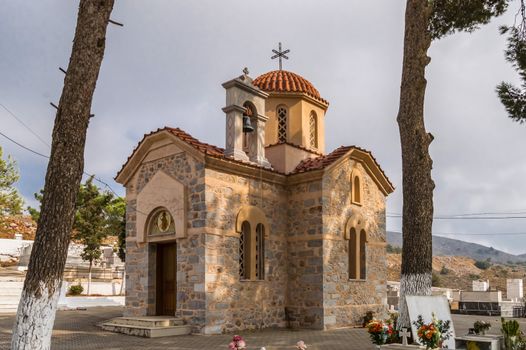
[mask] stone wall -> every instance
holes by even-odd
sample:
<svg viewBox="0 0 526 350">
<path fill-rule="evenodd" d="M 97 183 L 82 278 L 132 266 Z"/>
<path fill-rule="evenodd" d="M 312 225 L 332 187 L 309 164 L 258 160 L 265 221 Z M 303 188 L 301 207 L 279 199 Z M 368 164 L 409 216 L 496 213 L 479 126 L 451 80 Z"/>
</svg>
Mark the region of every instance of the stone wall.
<svg viewBox="0 0 526 350">
<path fill-rule="evenodd" d="M 289 186 L 288 214 L 289 218 L 287 235 L 288 239 L 288 252 L 289 256 L 288 263 L 289 284 L 287 308 L 287 314 L 291 327 L 312 328 L 319 329 L 323 328 L 323 270 L 322 211 L 322 194 L 321 179 Z"/>
<path fill-rule="evenodd" d="M 367 311 L 374 311 L 379 317 L 387 311 L 386 271 L 386 254 L 385 247 L 386 243 L 385 212 L 385 197 L 360 163 L 350 160 L 346 160 L 325 174 L 323 181 L 323 231 L 324 235 L 323 250 L 324 269 L 323 274 L 323 283 L 324 329 L 360 325 L 364 316 Z M 367 243 L 366 248 L 366 280 L 349 280 L 349 241 L 345 239 L 344 231 L 346 223 L 352 215 L 361 215 L 366 222 Z M 361 175 L 363 190 L 362 205 L 351 204 L 350 195 L 350 178 L 352 169 L 357 169 Z"/>
<path fill-rule="evenodd" d="M 281 185 L 229 174 L 206 168 L 206 205 L 208 212 L 206 223 L 208 233 L 205 240 L 206 282 L 205 286 L 207 311 L 205 333 L 212 334 L 248 329 L 257 329 L 269 327 L 285 327 L 285 310 L 287 283 L 287 251 L 285 234 L 287 227 L 286 193 Z M 268 236 L 265 240 L 265 279 L 258 281 L 240 281 L 239 268 L 239 235 L 235 230 L 236 218 L 241 206 L 252 205 L 262 209 L 269 223 Z"/>
<path fill-rule="evenodd" d="M 126 214 L 127 222 L 126 293 L 125 316 L 139 316 L 155 314 L 156 294 L 155 290 L 156 256 L 157 242 L 137 243 L 136 238 L 137 234 L 136 219 L 137 195 L 159 170 L 171 176 L 184 185 L 188 193 L 186 217 L 187 221 L 187 236 L 176 239 L 177 245 L 177 316 L 181 316 L 190 324 L 194 326 L 194 331 L 200 331 L 204 325 L 205 311 L 204 272 L 205 272 L 204 253 L 205 238 L 204 231 L 206 215 L 205 206 L 204 163 L 182 152 L 142 163 L 133 178 L 127 185 L 127 207 Z M 162 242 L 175 241 L 175 237 L 169 237 Z"/>
</svg>

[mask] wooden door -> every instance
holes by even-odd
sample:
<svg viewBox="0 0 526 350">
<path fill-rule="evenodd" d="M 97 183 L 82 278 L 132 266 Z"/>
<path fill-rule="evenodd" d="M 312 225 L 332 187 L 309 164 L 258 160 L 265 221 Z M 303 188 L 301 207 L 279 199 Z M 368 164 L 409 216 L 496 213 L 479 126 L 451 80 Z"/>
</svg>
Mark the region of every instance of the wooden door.
<svg viewBox="0 0 526 350">
<path fill-rule="evenodd" d="M 171 243 L 169 244 L 159 244 L 157 248 L 157 297 L 156 310 L 158 315 L 174 316 L 176 309 L 177 286 L 176 279 L 177 272 L 176 265 L 176 243 Z"/>
</svg>

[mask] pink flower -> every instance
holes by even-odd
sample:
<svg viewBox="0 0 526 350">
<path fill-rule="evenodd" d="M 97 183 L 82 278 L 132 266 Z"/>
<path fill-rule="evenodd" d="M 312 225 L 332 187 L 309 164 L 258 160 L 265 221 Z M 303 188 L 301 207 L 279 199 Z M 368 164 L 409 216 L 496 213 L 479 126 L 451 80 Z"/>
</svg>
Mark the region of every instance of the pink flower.
<svg viewBox="0 0 526 350">
<path fill-rule="evenodd" d="M 243 340 L 243 338 L 241 336 L 237 335 L 236 334 L 233 338 L 234 343 L 235 342 L 239 342 L 237 341 Z"/>
<path fill-rule="evenodd" d="M 229 350 L 236 350 L 237 348 L 236 343 L 232 341 L 233 342 L 230 342 L 228 346 L 229 346 Z"/>
<path fill-rule="evenodd" d="M 244 349 L 246 348 L 246 344 L 244 340 L 242 339 L 238 341 L 237 344 L 237 348 L 240 349 Z"/>
<path fill-rule="evenodd" d="M 296 345 L 298 350 L 305 350 L 307 349 L 307 345 L 303 342 L 305 341 L 298 341 Z"/>
</svg>

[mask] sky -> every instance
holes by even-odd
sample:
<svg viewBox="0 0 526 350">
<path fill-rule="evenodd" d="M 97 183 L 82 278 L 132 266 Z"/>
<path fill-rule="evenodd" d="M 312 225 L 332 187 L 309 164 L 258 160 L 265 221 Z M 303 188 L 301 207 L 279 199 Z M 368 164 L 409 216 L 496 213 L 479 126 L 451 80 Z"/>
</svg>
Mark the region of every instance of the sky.
<svg viewBox="0 0 526 350">
<path fill-rule="evenodd" d="M 388 197 L 387 212 L 393 214 L 402 212 L 402 184 L 400 142 L 396 120 L 402 63 L 405 1 L 401 0 L 290 0 L 286 1 L 208 0 L 128 0 L 117 1 L 111 19 L 124 23 L 124 27 L 109 25 L 105 55 L 95 93 L 85 153 L 85 170 L 98 176 L 119 194 L 124 194 L 123 187 L 112 180 L 144 134 L 163 126 L 179 127 L 205 142 L 224 147 L 225 91 L 220 84 L 239 75 L 248 66 L 252 78 L 278 67 L 270 58 L 279 41 L 291 53 L 283 68 L 298 73 L 310 81 L 330 103 L 326 118 L 326 149 L 331 150 L 341 145 L 357 145 L 371 150 L 397 189 Z M 503 80 L 518 84 L 518 76 L 504 57 L 505 38 L 498 34 L 498 26 L 512 23 L 518 4 L 513 2 L 508 13 L 473 33 L 460 33 L 433 43 L 429 51 L 431 61 L 426 73 L 428 82 L 425 105 L 426 128 L 436 137 L 429 150 L 434 162 L 433 177 L 436 183 L 434 198 L 436 216 L 488 212 L 526 212 L 526 126 L 510 121 L 496 95 L 495 86 Z M 78 0 L 49 0 L 29 1 L 3 0 L 0 15 L 0 102 L 35 132 L 37 138 L 0 105 L 0 132 L 38 152 L 48 155 L 55 112 L 49 102 L 58 104 L 64 77 L 58 68 L 67 68 L 77 16 Z M 508 219 L 498 220 L 435 220 L 433 234 L 485 244 L 515 254 L 526 253 L 526 235 L 501 235 L 505 233 L 526 233 L 526 219 Z M 32 195 L 43 187 L 47 161 L 23 149 L 0 136 L 0 146 L 17 161 L 21 177 L 17 187 L 29 205 L 36 205 Z M 388 217 L 387 230 L 401 231 L 401 218 Z"/>
</svg>

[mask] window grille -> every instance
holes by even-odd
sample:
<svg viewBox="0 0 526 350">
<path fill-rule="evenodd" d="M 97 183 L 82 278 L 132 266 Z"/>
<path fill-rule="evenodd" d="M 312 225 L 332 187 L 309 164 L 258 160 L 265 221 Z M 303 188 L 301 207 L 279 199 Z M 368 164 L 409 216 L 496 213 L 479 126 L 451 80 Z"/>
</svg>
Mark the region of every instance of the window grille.
<svg viewBox="0 0 526 350">
<path fill-rule="evenodd" d="M 256 231 L 256 260 L 255 258 L 256 266 L 256 279 L 263 280 L 265 277 L 264 256 L 265 258 L 264 241 L 264 226 L 258 223 Z"/>
<path fill-rule="evenodd" d="M 313 111 L 310 115 L 309 119 L 310 133 L 310 144 L 311 148 L 318 148 L 318 138 L 317 133 L 318 135 L 317 120 L 316 115 Z"/>
<path fill-rule="evenodd" d="M 249 264 L 247 264 L 247 260 L 248 254 L 247 249 L 249 249 L 249 245 L 250 225 L 247 221 L 242 224 L 242 229 L 239 240 L 239 274 L 241 279 L 248 279 Z"/>
<path fill-rule="evenodd" d="M 287 110 L 285 107 L 281 106 L 277 108 L 278 124 L 278 142 L 286 142 L 287 140 Z"/>
</svg>

